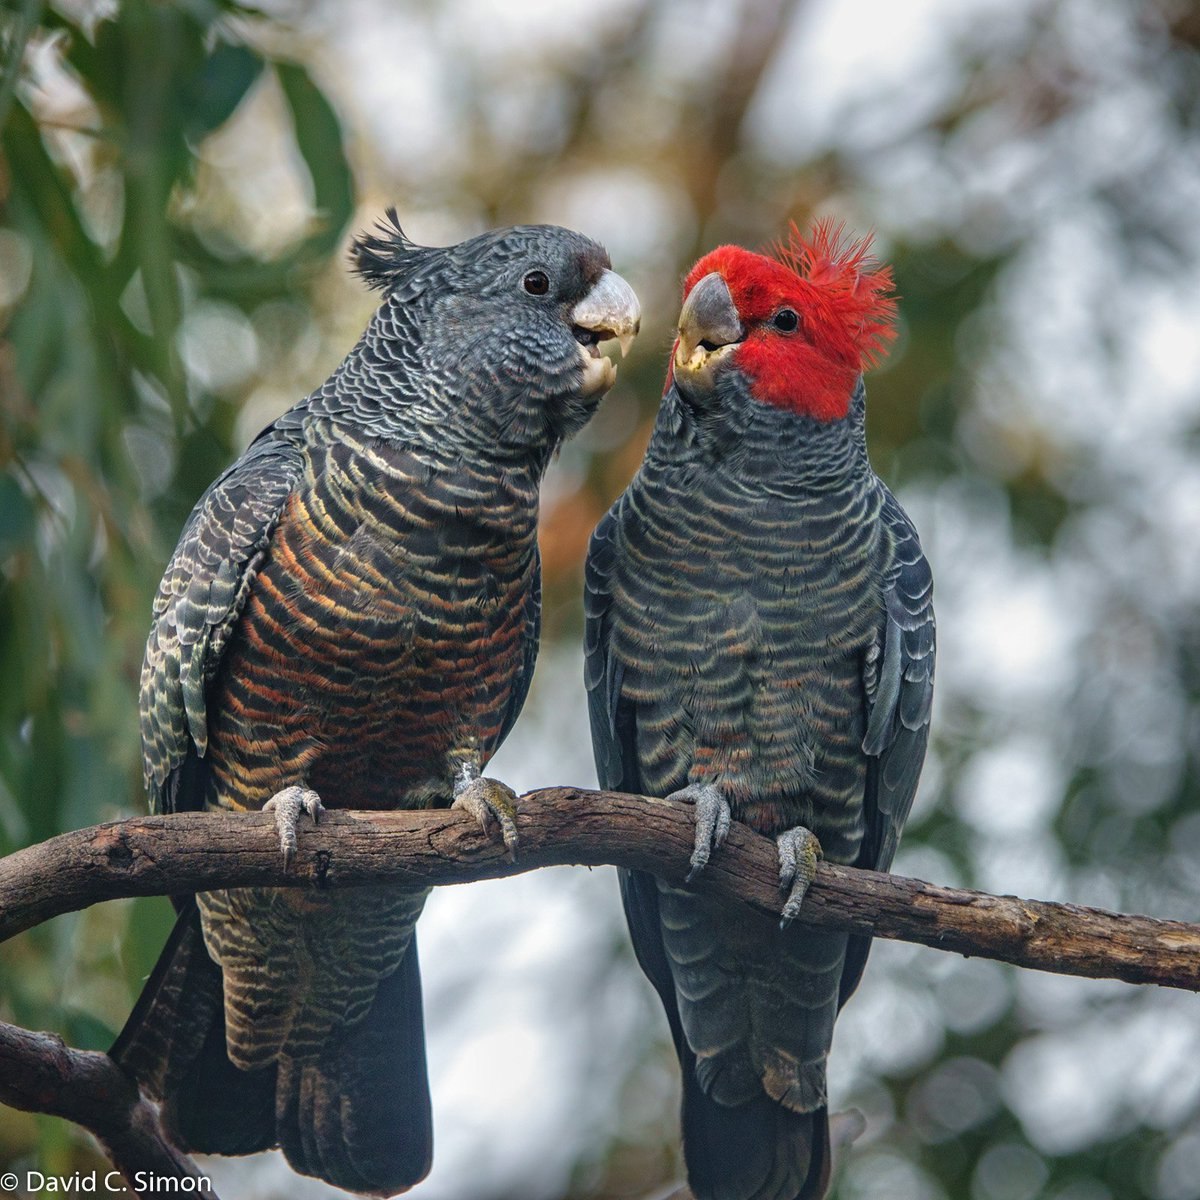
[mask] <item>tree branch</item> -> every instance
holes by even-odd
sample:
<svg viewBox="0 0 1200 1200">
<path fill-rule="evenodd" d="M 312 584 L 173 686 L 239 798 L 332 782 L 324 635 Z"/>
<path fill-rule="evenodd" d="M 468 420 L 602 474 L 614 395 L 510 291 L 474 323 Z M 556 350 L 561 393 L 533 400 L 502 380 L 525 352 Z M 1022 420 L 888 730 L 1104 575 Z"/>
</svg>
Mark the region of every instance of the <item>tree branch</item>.
<svg viewBox="0 0 1200 1200">
<path fill-rule="evenodd" d="M 132 819 L 68 833 L 0 860 L 0 941 L 59 914 L 112 898 L 250 886 L 308 886 L 337 888 L 376 883 L 421 887 L 496 878 L 550 865 L 615 865 L 643 870 L 682 883 L 694 841 L 691 806 L 658 799 L 572 788 L 546 788 L 522 796 L 518 819 L 520 861 L 508 862 L 501 844 L 483 835 L 471 817 L 456 810 L 328 813 L 317 829 L 303 828 L 295 864 L 286 872 L 270 816 L 199 813 Z M 987 957 L 1046 971 L 1200 990 L 1200 926 L 1081 907 L 939 887 L 922 881 L 822 863 L 798 920 L 813 926 L 915 942 L 969 956 Z M 774 844 L 737 823 L 694 886 L 696 890 L 778 915 L 781 907 Z"/>
<path fill-rule="evenodd" d="M 21 1110 L 63 1117 L 91 1131 L 136 1196 L 162 1190 L 164 1180 L 203 1179 L 190 1159 L 168 1141 L 161 1129 L 156 1108 L 141 1096 L 137 1086 L 107 1054 L 70 1049 L 57 1035 L 31 1032 L 0 1022 L 0 1102 Z M 172 1188 L 216 1200 L 214 1189 L 206 1183 L 203 1187 Z M 108 1186 L 108 1191 L 121 1191 L 120 1187 Z"/>
</svg>

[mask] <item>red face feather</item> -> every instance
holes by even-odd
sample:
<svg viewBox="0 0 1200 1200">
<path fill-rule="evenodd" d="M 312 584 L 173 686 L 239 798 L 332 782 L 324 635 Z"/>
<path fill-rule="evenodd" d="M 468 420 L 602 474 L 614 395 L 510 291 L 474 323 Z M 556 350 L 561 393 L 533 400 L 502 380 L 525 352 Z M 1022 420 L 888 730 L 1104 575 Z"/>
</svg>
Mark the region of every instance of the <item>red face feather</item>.
<svg viewBox="0 0 1200 1200">
<path fill-rule="evenodd" d="M 721 246 L 699 260 L 685 279 L 684 297 L 701 278 L 715 270 L 724 277 L 747 335 L 730 358 L 751 381 L 753 393 L 759 400 L 822 420 L 845 418 L 857 375 L 880 362 L 895 334 L 896 300 L 888 294 L 894 285 L 891 269 L 870 259 L 870 237 L 848 241 L 843 226 L 820 220 L 806 239 L 792 223 L 788 240 L 772 247 L 772 258 L 731 245 Z M 798 314 L 797 328 L 789 332 L 776 327 L 774 320 L 786 308 Z"/>
</svg>

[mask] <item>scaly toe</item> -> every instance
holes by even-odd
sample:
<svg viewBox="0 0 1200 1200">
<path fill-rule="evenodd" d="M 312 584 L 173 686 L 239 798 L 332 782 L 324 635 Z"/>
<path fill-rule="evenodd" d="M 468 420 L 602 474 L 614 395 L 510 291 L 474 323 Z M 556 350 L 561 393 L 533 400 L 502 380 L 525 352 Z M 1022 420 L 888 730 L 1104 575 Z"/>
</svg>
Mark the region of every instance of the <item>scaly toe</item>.
<svg viewBox="0 0 1200 1200">
<path fill-rule="evenodd" d="M 298 848 L 297 828 L 302 813 L 309 815 L 315 825 L 325 810 L 317 793 L 296 784 L 279 791 L 264 804 L 263 811 L 273 813 L 286 869 L 290 867 Z"/>
<path fill-rule="evenodd" d="M 711 785 L 692 785 L 668 795 L 667 799 L 693 804 L 695 811 L 695 836 L 693 853 L 690 859 L 690 869 L 685 882 L 691 882 L 708 864 L 712 851 L 721 846 L 729 833 L 732 817 L 730 806 L 719 789 Z"/>
<path fill-rule="evenodd" d="M 499 824 L 505 846 L 510 858 L 515 862 L 517 849 L 518 836 L 515 818 L 517 811 L 517 797 L 513 790 L 500 781 L 484 777 L 477 777 L 456 788 L 456 795 L 451 807 L 462 809 L 474 815 L 484 833 L 489 833 L 493 821 Z"/>
<path fill-rule="evenodd" d="M 780 889 L 790 891 L 781 913 L 780 927 L 785 928 L 800 912 L 805 895 L 816 873 L 817 864 L 822 856 L 821 846 L 815 834 L 805 827 L 797 826 L 778 835 L 776 839 L 779 861 Z"/>
</svg>

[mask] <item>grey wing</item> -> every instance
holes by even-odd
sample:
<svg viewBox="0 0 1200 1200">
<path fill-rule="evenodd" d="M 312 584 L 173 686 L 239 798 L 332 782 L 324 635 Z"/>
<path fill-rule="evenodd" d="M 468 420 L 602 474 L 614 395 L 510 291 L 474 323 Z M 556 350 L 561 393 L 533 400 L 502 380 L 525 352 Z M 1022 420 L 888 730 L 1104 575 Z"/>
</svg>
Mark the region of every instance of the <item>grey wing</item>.
<svg viewBox="0 0 1200 1200">
<path fill-rule="evenodd" d="M 621 702 L 622 666 L 611 653 L 613 576 L 616 559 L 620 500 L 598 525 L 590 540 L 585 569 L 585 683 L 588 699 L 592 742 L 598 779 L 602 788 L 636 792 L 641 791 L 632 736 L 632 714 Z"/>
<path fill-rule="evenodd" d="M 623 668 L 612 652 L 613 592 L 622 504 L 620 499 L 598 525 L 590 540 L 585 570 L 585 684 L 588 697 L 592 742 L 600 787 L 639 794 L 642 790 L 635 743 L 635 713 L 632 703 L 622 700 Z M 662 939 L 657 885 L 653 876 L 645 872 L 618 870 L 620 888 L 633 948 L 640 966 L 660 995 L 678 1052 L 685 1065 L 685 1080 L 690 1078 L 687 1066 L 692 1060 L 681 1026 L 673 974 Z"/>
<path fill-rule="evenodd" d="M 612 652 L 612 626 L 618 615 L 613 610 L 613 589 L 623 497 L 601 521 L 591 537 L 585 568 L 585 683 L 588 697 L 592 740 L 598 779 L 602 788 L 637 793 L 643 792 L 636 751 L 635 711 L 631 702 L 622 699 L 623 668 Z M 657 883 L 646 872 L 618 870 L 622 898 L 636 959 L 660 995 L 680 1058 L 690 1060 L 690 1053 L 682 1032 L 672 970 L 662 940 Z"/>
<path fill-rule="evenodd" d="M 935 623 L 932 601 L 932 575 L 913 526 L 896 500 L 887 492 L 882 516 L 891 534 L 893 552 L 884 588 L 885 620 L 882 650 L 873 689 L 863 750 L 870 758 L 865 802 L 868 833 L 858 865 L 884 871 L 890 867 L 918 785 L 928 740 L 934 681 Z"/>
<path fill-rule="evenodd" d="M 931 573 L 912 523 L 887 489 L 882 514 L 892 545 L 891 561 L 885 578 L 881 658 L 866 673 L 869 718 L 863 749 L 869 760 L 864 798 L 865 835 L 856 866 L 879 870 L 889 870 L 916 791 L 928 741 L 934 677 L 935 637 Z M 859 983 L 872 945 L 869 937 L 857 936 L 849 938 L 839 993 L 839 1006 L 845 1003 Z"/>
<path fill-rule="evenodd" d="M 302 429 L 294 411 L 266 430 L 203 495 L 191 513 L 158 589 L 141 675 L 140 708 L 144 774 L 153 810 L 161 812 L 200 805 L 199 798 L 179 796 L 184 765 L 204 755 L 207 748 L 206 693 L 288 498 L 302 471 Z"/>
</svg>

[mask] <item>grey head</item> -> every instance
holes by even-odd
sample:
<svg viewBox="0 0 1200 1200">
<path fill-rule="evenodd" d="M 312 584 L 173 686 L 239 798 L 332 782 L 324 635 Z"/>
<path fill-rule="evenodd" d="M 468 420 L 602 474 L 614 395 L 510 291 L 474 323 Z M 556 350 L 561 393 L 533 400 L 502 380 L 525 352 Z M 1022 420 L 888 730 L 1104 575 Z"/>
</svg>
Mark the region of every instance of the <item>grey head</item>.
<svg viewBox="0 0 1200 1200">
<path fill-rule="evenodd" d="M 625 351 L 640 327 L 640 307 L 631 286 L 613 271 L 605 248 L 583 235 L 557 226 L 534 225 L 495 230 L 447 247 L 420 247 L 405 236 L 392 209 L 383 224 L 355 241 L 350 252 L 356 272 L 385 295 L 361 342 L 311 403 L 325 409 L 350 407 L 356 417 L 378 423 L 381 432 L 443 443 L 452 440 L 475 447 L 547 458 L 561 441 L 584 426 L 615 379 L 616 365 L 600 353 L 600 343 L 614 337 Z"/>
</svg>

